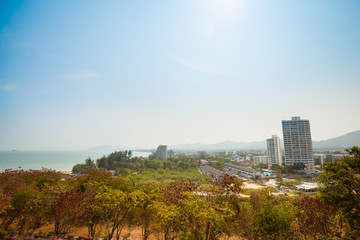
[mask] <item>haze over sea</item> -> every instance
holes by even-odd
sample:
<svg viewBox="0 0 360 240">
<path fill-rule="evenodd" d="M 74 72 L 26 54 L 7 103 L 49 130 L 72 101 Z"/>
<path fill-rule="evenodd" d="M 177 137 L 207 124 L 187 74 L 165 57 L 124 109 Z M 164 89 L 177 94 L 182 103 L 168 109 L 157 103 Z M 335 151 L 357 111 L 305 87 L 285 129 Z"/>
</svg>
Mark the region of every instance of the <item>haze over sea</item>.
<svg viewBox="0 0 360 240">
<path fill-rule="evenodd" d="M 95 160 L 105 155 L 105 156 L 109 154 L 114 151 L 109 150 L 107 151 L 86 151 L 0 151 L 0 173 L 6 169 L 14 169 L 12 170 L 21 169 L 27 170 L 31 169 L 36 170 L 44 168 L 61 171 L 71 171 L 74 165 L 80 163 L 84 163 L 85 159 L 89 157 L 93 160 Z M 152 153 L 148 152 L 133 152 L 133 157 L 137 156 L 138 157 L 142 156 L 147 157 Z"/>
</svg>

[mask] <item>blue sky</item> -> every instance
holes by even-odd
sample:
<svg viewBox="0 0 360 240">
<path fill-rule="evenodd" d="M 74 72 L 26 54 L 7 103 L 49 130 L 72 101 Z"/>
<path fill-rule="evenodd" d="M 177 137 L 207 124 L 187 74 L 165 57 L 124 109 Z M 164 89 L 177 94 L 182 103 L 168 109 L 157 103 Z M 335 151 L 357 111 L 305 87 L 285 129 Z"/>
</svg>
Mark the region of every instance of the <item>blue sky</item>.
<svg viewBox="0 0 360 240">
<path fill-rule="evenodd" d="M 313 140 L 322 140 L 342 135 L 360 129 L 360 93 L 360 1 L 304 0 L 293 1 L 281 0 L 189 0 L 159 1 L 29 1 L 1 0 L 0 5 L 0 150 L 18 149 L 22 150 L 57 150 L 84 149 L 99 145 L 148 148 L 162 144 L 197 143 L 212 143 L 229 140 L 238 141 L 262 141 L 274 134 L 282 136 L 281 120 L 297 116 L 310 120 Z"/>
</svg>

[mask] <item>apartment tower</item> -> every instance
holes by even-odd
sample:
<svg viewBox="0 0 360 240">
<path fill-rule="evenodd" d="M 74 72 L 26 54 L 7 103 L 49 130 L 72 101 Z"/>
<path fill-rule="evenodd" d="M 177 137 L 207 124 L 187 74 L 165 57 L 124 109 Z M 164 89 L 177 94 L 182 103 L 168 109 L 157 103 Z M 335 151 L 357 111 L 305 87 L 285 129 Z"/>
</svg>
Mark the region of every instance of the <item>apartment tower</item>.
<svg viewBox="0 0 360 240">
<path fill-rule="evenodd" d="M 156 154 L 158 159 L 167 159 L 167 146 L 165 145 L 159 145 L 157 149 L 157 150 Z"/>
<path fill-rule="evenodd" d="M 308 172 L 312 172 L 314 167 L 313 152 L 311 134 L 309 120 L 303 120 L 299 117 L 292 117 L 292 120 L 283 120 L 282 123 L 283 134 L 285 155 L 285 165 L 297 165 L 304 164 Z"/>
<path fill-rule="evenodd" d="M 272 135 L 272 138 L 267 139 L 267 147 L 268 163 L 268 167 L 271 168 L 271 166 L 275 164 L 281 166 L 282 166 L 283 161 L 282 160 L 282 153 L 281 149 L 280 138 L 276 135 Z"/>
</svg>

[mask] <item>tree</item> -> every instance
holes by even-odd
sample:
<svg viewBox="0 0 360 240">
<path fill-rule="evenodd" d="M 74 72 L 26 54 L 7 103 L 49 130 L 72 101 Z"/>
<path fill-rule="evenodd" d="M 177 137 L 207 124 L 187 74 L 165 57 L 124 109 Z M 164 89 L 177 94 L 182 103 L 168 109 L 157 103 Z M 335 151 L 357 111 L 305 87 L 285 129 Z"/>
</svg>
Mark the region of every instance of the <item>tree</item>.
<svg viewBox="0 0 360 240">
<path fill-rule="evenodd" d="M 181 211 L 179 207 L 179 201 L 184 200 L 184 193 L 189 192 L 195 191 L 198 186 L 195 182 L 188 180 L 189 181 L 182 180 L 178 180 L 170 183 L 162 192 L 162 196 L 161 201 L 155 202 L 156 215 L 155 220 L 157 230 L 162 238 L 165 240 L 176 239 L 180 231 L 182 224 L 182 216 Z"/>
<path fill-rule="evenodd" d="M 7 210 L 11 208 L 10 200 L 11 198 L 4 195 L 0 193 L 0 217 L 1 215 L 1 214 L 5 213 Z"/>
<path fill-rule="evenodd" d="M 161 185 L 153 184 L 145 184 L 135 191 L 130 194 L 130 198 L 132 201 L 132 211 L 136 220 L 142 228 L 142 239 L 147 240 L 152 232 L 151 225 L 154 221 L 156 214 L 156 204 L 160 197 L 161 189 Z"/>
<path fill-rule="evenodd" d="M 305 238 L 310 235 L 315 239 L 323 237 L 333 237 L 332 234 L 331 228 L 333 228 L 334 210 L 328 205 L 324 204 L 322 200 L 317 198 L 312 197 L 306 194 L 301 196 L 300 200 L 297 204 L 300 210 L 298 217 L 298 230 Z"/>
<path fill-rule="evenodd" d="M 85 164 L 77 164 L 74 166 L 73 167 L 72 172 L 74 173 L 78 173 L 85 174 L 89 169 L 93 169 L 96 168 L 96 165 L 94 161 L 93 161 L 90 157 L 85 160 Z"/>
<path fill-rule="evenodd" d="M 44 220 L 43 208 L 41 205 L 41 195 L 40 191 L 30 186 L 25 186 L 17 191 L 16 194 L 12 197 L 11 202 L 12 208 L 10 212 L 15 216 L 16 222 L 16 228 L 17 232 L 21 233 L 25 233 L 25 234 L 31 230 L 35 230 L 41 226 Z"/>
<path fill-rule="evenodd" d="M 102 222 L 105 226 L 107 231 L 107 235 L 108 239 L 112 239 L 115 232 L 117 231 L 117 235 L 119 236 L 124 225 L 126 221 L 125 220 L 128 213 L 128 204 L 127 206 L 128 199 L 127 194 L 122 191 L 117 189 L 113 189 L 107 186 L 103 186 L 99 188 L 99 189 L 94 199 L 92 206 L 93 211 L 97 212 Z"/>
<path fill-rule="evenodd" d="M 86 199 L 90 194 L 86 191 L 82 191 L 78 189 L 70 189 L 66 186 L 62 185 L 50 188 L 46 195 L 47 195 L 45 200 L 47 207 L 48 211 L 48 215 L 49 221 L 54 224 L 54 231 L 55 235 L 64 235 L 69 232 L 74 225 L 82 220 L 84 215 L 86 211 L 85 203 Z"/>
<path fill-rule="evenodd" d="M 326 203 L 332 206 L 336 209 L 340 210 L 341 218 L 342 216 L 347 226 L 343 226 L 349 230 L 345 233 L 351 237 L 360 236 L 360 147 L 353 147 L 345 150 L 349 155 L 344 157 L 337 162 L 325 163 L 322 167 L 323 173 L 319 175 L 318 180 L 320 183 L 319 193 L 320 197 Z"/>
<path fill-rule="evenodd" d="M 85 211 L 82 217 L 88 228 L 89 235 L 94 238 L 97 226 L 102 225 L 106 227 L 109 239 L 111 239 L 116 232 L 117 237 L 121 232 L 123 225 L 128 219 L 122 217 L 127 213 L 128 203 L 128 194 L 133 191 L 134 185 L 134 180 L 130 177 L 125 178 L 119 177 L 114 177 L 109 171 L 94 169 L 90 169 L 86 174 L 76 178 L 73 184 L 75 188 L 88 193 L 89 196 L 86 199 L 83 206 Z"/>
<path fill-rule="evenodd" d="M 56 184 L 63 178 L 63 174 L 54 171 L 44 170 L 30 170 L 26 171 L 22 170 L 6 170 L 0 173 L 0 204 L 4 208 L 0 208 L 1 228 L 6 231 L 15 221 L 16 225 L 17 231 L 21 232 L 25 232 L 29 230 L 34 230 L 40 226 L 43 219 L 43 210 L 41 200 L 44 189 L 48 188 L 48 186 Z"/>
<path fill-rule="evenodd" d="M 259 212 L 256 213 L 252 221 L 252 229 L 255 239 L 275 239 L 273 240 L 282 239 L 292 239 L 294 235 L 294 232 L 292 228 L 292 223 L 295 218 L 296 213 L 297 209 L 290 201 L 283 199 L 280 201 L 271 200 L 267 199 L 263 203 Z"/>
<path fill-rule="evenodd" d="M 172 187 L 173 191 L 177 192 L 179 188 L 181 194 L 172 194 L 173 200 L 177 199 L 178 202 L 174 201 L 178 207 L 179 215 L 178 225 L 180 226 L 180 231 L 179 233 L 180 239 L 203 239 L 207 240 L 212 239 L 217 239 L 222 235 L 230 235 L 232 228 L 232 224 L 235 218 L 236 212 L 233 208 L 234 204 L 238 202 L 238 194 L 240 191 L 243 183 L 237 179 L 225 174 L 222 178 L 216 181 L 211 185 L 206 185 L 200 186 L 189 184 L 182 184 L 177 187 Z"/>
<path fill-rule="evenodd" d="M 155 221 L 157 230 L 159 233 L 161 237 L 160 239 L 167 240 L 171 240 L 176 239 L 180 230 L 181 225 L 180 218 L 181 215 L 180 210 L 177 204 L 170 203 L 166 203 L 161 201 L 159 201 L 155 203 L 156 210 L 156 214 Z"/>
<path fill-rule="evenodd" d="M 183 193 L 183 198 L 179 201 L 178 206 L 180 229 L 180 234 L 179 232 L 180 239 L 195 239 L 204 240 L 217 239 L 223 234 L 228 232 L 230 220 L 233 216 L 233 212 L 231 210 L 230 205 L 225 202 L 219 201 L 219 202 L 211 200 L 209 202 L 209 198 L 200 198 L 198 194 L 188 192 Z"/>
</svg>

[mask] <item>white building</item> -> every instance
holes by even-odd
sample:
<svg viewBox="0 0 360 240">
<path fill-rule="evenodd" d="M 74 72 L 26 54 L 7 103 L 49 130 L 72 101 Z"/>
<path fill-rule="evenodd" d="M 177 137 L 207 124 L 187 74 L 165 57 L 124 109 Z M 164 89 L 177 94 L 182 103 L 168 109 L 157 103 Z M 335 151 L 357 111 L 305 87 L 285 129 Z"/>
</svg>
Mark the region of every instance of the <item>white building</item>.
<svg viewBox="0 0 360 240">
<path fill-rule="evenodd" d="M 317 194 L 316 193 L 318 189 L 318 185 L 317 183 L 305 182 L 299 185 L 296 185 L 295 187 L 298 193 Z"/>
<path fill-rule="evenodd" d="M 340 160 L 340 159 L 344 157 L 344 155 L 342 154 L 327 154 L 325 160 L 325 162 L 335 162 Z"/>
<path fill-rule="evenodd" d="M 325 163 L 326 161 L 326 154 L 313 154 L 314 162 L 315 165 L 321 165 Z"/>
<path fill-rule="evenodd" d="M 253 156 L 253 161 L 254 165 L 265 164 L 263 165 L 268 165 L 268 156 L 266 155 L 262 155 L 260 156 Z"/>
<path fill-rule="evenodd" d="M 224 170 L 227 172 L 234 173 L 240 176 L 247 178 L 252 178 L 254 179 L 260 176 L 261 174 L 261 173 L 252 168 L 244 167 L 232 164 L 226 163 L 225 162 Z"/>
<path fill-rule="evenodd" d="M 272 135 L 272 138 L 268 139 L 267 140 L 267 147 L 268 163 L 268 167 L 271 168 L 271 166 L 275 164 L 281 166 L 282 166 L 282 152 L 281 148 L 280 139 L 277 135 Z"/>
<path fill-rule="evenodd" d="M 298 117 L 292 117 L 292 120 L 283 120 L 282 123 L 283 134 L 285 153 L 285 165 L 297 165 L 304 164 L 308 173 L 312 172 L 314 168 L 314 164 L 312 143 L 310 127 L 309 120 L 303 120 Z"/>
<path fill-rule="evenodd" d="M 157 149 L 156 155 L 158 159 L 167 159 L 167 146 L 165 145 L 159 145 Z"/>
<path fill-rule="evenodd" d="M 201 173 L 204 173 L 209 175 L 210 176 L 214 179 L 220 179 L 224 174 L 224 172 L 222 171 L 207 165 L 203 165 L 199 167 L 201 168 L 199 169 Z"/>
</svg>

